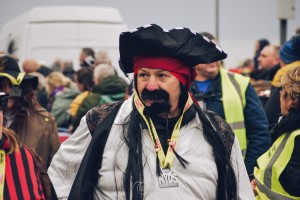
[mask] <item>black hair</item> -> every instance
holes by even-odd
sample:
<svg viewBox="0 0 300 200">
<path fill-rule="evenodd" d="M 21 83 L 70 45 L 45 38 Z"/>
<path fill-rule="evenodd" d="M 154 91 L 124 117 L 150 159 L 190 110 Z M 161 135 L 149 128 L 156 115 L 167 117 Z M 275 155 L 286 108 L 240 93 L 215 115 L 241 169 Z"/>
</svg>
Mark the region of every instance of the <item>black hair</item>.
<svg viewBox="0 0 300 200">
<path fill-rule="evenodd" d="M 11 109 L 12 113 L 15 113 L 14 121 L 12 123 L 11 128 L 17 133 L 22 130 L 17 130 L 19 126 L 20 129 L 21 128 L 20 124 L 21 126 L 27 120 L 28 116 L 35 112 L 37 107 L 41 107 L 36 98 L 35 91 L 32 87 L 30 83 L 31 82 L 25 81 L 24 80 L 20 86 L 21 90 L 22 93 L 20 97 L 11 97 L 14 99 L 14 103 L 12 108 Z"/>
<path fill-rule="evenodd" d="M 95 53 L 93 49 L 92 48 L 84 47 L 86 48 L 82 48 L 82 52 L 87 56 L 93 56 L 91 57 L 95 58 Z"/>
<path fill-rule="evenodd" d="M 84 89 L 84 91 L 92 91 L 93 87 L 94 87 L 93 74 L 93 70 L 90 68 L 82 68 L 75 72 L 75 73 L 77 77 L 77 81 L 83 85 Z"/>
<path fill-rule="evenodd" d="M 127 132 L 124 135 L 125 139 L 125 143 L 128 147 L 129 150 L 128 155 L 128 161 L 124 176 L 123 182 L 126 199 L 130 200 L 130 194 L 132 195 L 131 199 L 136 200 L 144 200 L 144 187 L 143 189 L 144 176 L 142 154 L 143 154 L 142 139 L 142 131 L 140 126 L 142 118 L 133 104 L 133 110 L 130 115 L 128 120 L 128 128 L 122 129 Z M 216 193 L 217 199 L 228 200 L 233 200 L 237 199 L 237 182 L 230 159 L 230 153 L 223 142 L 206 115 L 200 108 L 194 105 L 196 109 L 201 122 L 202 122 L 204 136 L 207 142 L 211 145 L 215 160 L 218 172 L 217 189 Z M 188 94 L 184 86 L 181 84 L 180 106 L 184 106 Z M 176 155 L 176 158 L 180 161 L 181 157 Z M 184 168 L 186 163 L 180 162 Z M 130 192 L 131 185 L 132 187 Z"/>
</svg>

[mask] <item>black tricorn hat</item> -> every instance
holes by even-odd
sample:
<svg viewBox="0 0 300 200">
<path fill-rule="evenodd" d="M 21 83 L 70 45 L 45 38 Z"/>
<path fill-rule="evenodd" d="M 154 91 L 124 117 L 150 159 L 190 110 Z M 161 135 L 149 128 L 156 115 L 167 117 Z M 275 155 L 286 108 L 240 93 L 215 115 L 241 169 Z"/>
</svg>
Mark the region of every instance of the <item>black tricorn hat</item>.
<svg viewBox="0 0 300 200">
<path fill-rule="evenodd" d="M 133 59 L 137 56 L 144 56 L 157 57 L 155 56 L 171 57 L 182 61 L 192 67 L 196 66 L 198 64 L 210 63 L 224 59 L 228 56 L 222 49 L 205 37 L 198 33 L 187 28 L 175 28 L 170 30 L 166 30 L 155 24 L 149 24 L 120 34 L 119 43 L 120 58 L 119 62 L 121 70 L 126 74 L 133 72 Z"/>
<path fill-rule="evenodd" d="M 19 66 L 16 61 L 13 57 L 6 55 L 8 54 L 2 54 L 4 55 L 0 55 L 0 77 L 5 77 L 9 79 L 13 85 L 18 86 L 19 86 L 23 83 L 28 82 L 31 86 L 31 87 L 35 89 L 37 87 L 38 83 L 38 77 L 29 75 L 24 72 L 21 72 Z"/>
</svg>

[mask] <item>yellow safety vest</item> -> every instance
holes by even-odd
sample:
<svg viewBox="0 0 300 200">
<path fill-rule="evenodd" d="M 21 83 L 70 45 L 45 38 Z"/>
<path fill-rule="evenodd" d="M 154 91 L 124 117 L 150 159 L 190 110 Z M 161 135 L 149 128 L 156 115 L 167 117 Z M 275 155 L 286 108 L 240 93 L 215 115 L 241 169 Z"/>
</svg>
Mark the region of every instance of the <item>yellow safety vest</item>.
<svg viewBox="0 0 300 200">
<path fill-rule="evenodd" d="M 231 126 L 240 144 L 241 149 L 244 157 L 245 158 L 247 146 L 247 142 L 245 125 L 244 116 L 244 109 L 246 105 L 246 101 L 245 94 L 250 81 L 250 79 L 246 77 L 239 74 L 233 74 L 222 68 L 220 68 L 221 81 L 222 91 L 222 98 L 223 106 L 225 117 L 226 122 Z"/>
<path fill-rule="evenodd" d="M 256 197 L 257 200 L 272 200 L 274 199 L 279 200 L 283 200 L 300 199 L 300 197 L 291 196 L 285 191 L 279 181 L 279 177 L 287 165 L 290 159 L 293 152 L 294 146 L 295 137 L 300 136 L 300 129 L 289 134 L 284 134 L 279 137 L 274 143 L 269 150 L 257 159 L 258 169 L 256 166 L 254 169 L 254 174 L 256 181 L 256 189 L 258 193 Z"/>
</svg>

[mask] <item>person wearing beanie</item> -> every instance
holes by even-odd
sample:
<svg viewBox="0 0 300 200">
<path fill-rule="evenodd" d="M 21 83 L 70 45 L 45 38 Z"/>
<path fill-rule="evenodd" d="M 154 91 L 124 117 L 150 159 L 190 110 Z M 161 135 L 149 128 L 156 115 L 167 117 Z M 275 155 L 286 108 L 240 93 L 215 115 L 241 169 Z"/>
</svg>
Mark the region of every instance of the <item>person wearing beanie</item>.
<svg viewBox="0 0 300 200">
<path fill-rule="evenodd" d="M 214 113 L 202 110 L 188 91 L 190 86 L 196 75 L 194 68 L 195 64 L 214 62 L 226 58 L 227 54 L 213 43 L 194 31 L 187 28 L 178 28 L 167 30 L 155 24 L 150 24 L 120 34 L 120 67 L 126 74 L 133 73 L 135 92 L 127 100 L 98 106 L 92 109 L 83 117 L 79 126 L 70 138 L 62 144 L 61 148 L 55 156 L 48 171 L 50 178 L 53 183 L 58 198 L 81 199 L 192 199 L 254 199 L 253 195 L 237 139 L 228 124 Z"/>
<path fill-rule="evenodd" d="M 294 66 L 299 65 L 300 61 L 300 34 L 298 34 L 294 36 L 289 40 L 285 43 L 284 43 L 280 49 L 280 61 L 281 69 L 276 73 L 272 82 L 272 85 L 276 87 L 278 87 L 280 80 L 281 76 L 285 74 L 288 70 Z"/>
<path fill-rule="evenodd" d="M 270 97 L 264 106 L 269 122 L 269 126 L 273 126 L 277 123 L 280 116 L 281 116 L 280 107 L 280 95 L 278 87 L 279 87 L 280 80 L 283 75 L 287 73 L 287 71 L 295 66 L 299 66 L 300 64 L 300 34 L 295 34 L 291 39 L 284 43 L 280 49 L 280 65 L 281 67 L 277 72 L 274 77 L 272 81 L 272 88 Z"/>
</svg>

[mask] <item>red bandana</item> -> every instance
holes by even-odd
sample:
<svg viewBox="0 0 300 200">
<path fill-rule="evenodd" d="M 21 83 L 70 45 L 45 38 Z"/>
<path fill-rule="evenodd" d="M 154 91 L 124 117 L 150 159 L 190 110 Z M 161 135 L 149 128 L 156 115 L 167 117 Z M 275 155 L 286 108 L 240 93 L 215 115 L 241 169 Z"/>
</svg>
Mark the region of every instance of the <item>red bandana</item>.
<svg viewBox="0 0 300 200">
<path fill-rule="evenodd" d="M 188 65 L 177 59 L 172 58 L 168 57 L 156 57 L 136 56 L 133 61 L 134 65 L 133 67 L 134 71 L 134 75 L 136 75 L 138 71 L 142 68 L 150 68 L 167 70 L 168 71 L 180 81 L 186 88 L 188 90 L 193 80 L 195 79 L 196 75 L 195 69 Z"/>
</svg>

